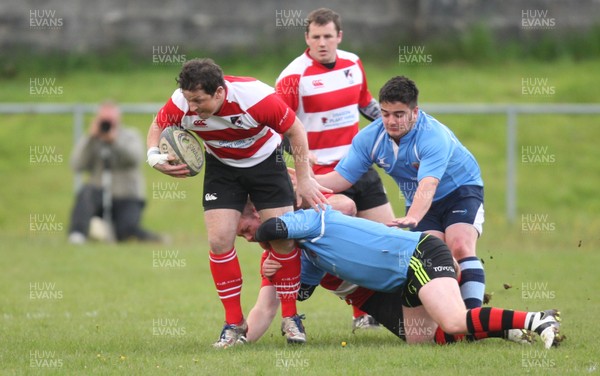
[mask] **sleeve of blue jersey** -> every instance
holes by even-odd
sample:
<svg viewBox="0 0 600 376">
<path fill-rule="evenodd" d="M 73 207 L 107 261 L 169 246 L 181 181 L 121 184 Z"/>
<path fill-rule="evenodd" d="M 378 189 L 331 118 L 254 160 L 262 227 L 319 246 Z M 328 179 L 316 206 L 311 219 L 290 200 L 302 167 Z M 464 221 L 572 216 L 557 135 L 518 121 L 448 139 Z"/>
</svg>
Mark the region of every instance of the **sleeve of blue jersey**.
<svg viewBox="0 0 600 376">
<path fill-rule="evenodd" d="M 441 180 L 446 170 L 452 154 L 453 146 L 451 138 L 441 127 L 429 128 L 429 132 L 417 141 L 417 151 L 420 161 L 417 177 L 418 181 L 426 177 L 433 177 Z"/>
<path fill-rule="evenodd" d="M 340 175 L 353 184 L 357 182 L 373 163 L 370 153 L 374 146 L 374 142 L 370 136 L 370 132 L 366 132 L 366 128 L 358 133 L 353 139 L 350 149 L 347 155 L 336 165 L 335 169 Z M 374 122 L 381 121 L 381 119 L 378 119 Z"/>
<path fill-rule="evenodd" d="M 318 236 L 320 232 L 320 212 L 318 212 L 313 209 L 309 209 L 305 210 L 300 210 L 293 212 L 289 212 L 279 217 L 283 221 L 287 227 L 288 235 L 288 239 L 294 239 L 299 240 L 306 239 L 310 239 Z"/>
</svg>

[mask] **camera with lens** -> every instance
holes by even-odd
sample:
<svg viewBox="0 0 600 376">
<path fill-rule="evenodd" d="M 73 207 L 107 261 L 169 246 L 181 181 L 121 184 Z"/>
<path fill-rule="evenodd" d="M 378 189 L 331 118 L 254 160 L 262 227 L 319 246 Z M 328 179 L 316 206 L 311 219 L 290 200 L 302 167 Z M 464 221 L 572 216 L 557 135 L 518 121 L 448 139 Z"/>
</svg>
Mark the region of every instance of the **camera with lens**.
<svg viewBox="0 0 600 376">
<path fill-rule="evenodd" d="M 109 120 L 102 120 L 100 123 L 100 133 L 107 134 L 105 133 L 109 133 L 112 127 L 112 122 Z"/>
</svg>

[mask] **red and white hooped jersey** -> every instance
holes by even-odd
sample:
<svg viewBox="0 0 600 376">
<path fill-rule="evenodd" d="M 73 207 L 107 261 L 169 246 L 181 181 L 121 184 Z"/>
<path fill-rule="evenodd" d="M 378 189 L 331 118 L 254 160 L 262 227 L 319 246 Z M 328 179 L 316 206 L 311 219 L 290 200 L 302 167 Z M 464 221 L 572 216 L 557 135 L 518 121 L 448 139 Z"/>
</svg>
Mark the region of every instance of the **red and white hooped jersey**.
<svg viewBox="0 0 600 376">
<path fill-rule="evenodd" d="M 315 173 L 325 173 L 333 170 L 338 161 L 346 155 L 350 147 L 352 139 L 359 130 L 359 112 L 358 108 L 367 106 L 372 99 L 368 88 L 363 66 L 357 55 L 341 50 L 337 50 L 337 58 L 334 68 L 330 69 L 310 57 L 307 49 L 304 53 L 289 64 L 282 72 L 277 80 L 276 87 L 277 94 L 294 110 L 307 131 L 309 149 L 317 156 L 317 165 L 313 166 Z"/>
<path fill-rule="evenodd" d="M 328 273 L 320 280 L 320 285 L 345 301 L 349 304 L 360 308 L 374 293 L 374 291 L 343 280 Z"/>
<path fill-rule="evenodd" d="M 193 131 L 203 140 L 207 152 L 211 154 L 226 165 L 241 168 L 252 167 L 263 161 L 272 154 L 281 142 L 281 135 L 289 129 L 295 120 L 295 112 L 286 105 L 275 93 L 273 88 L 260 81 L 250 77 L 243 77 L 225 76 L 226 96 L 220 111 L 207 119 L 201 119 L 196 113 L 189 110 L 189 106 L 181 90 L 177 89 L 156 116 L 156 122 L 162 128 L 169 126 L 179 126 Z"/>
</svg>

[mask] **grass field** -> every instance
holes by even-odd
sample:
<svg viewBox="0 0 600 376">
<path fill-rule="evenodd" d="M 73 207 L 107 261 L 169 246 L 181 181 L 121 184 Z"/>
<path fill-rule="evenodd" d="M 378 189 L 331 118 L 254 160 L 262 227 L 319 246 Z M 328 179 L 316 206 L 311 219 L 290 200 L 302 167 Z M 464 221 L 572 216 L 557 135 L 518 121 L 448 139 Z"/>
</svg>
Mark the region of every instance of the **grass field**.
<svg viewBox="0 0 600 376">
<path fill-rule="evenodd" d="M 306 324 L 310 343 L 303 347 L 287 347 L 279 333 L 279 320 L 259 343 L 222 353 L 209 347 L 219 334 L 223 316 L 209 271 L 201 205 L 202 177 L 175 181 L 146 167 L 148 206 L 144 220 L 147 227 L 172 235 L 171 245 L 126 244 L 118 246 L 91 244 L 84 247 L 69 246 L 65 240 L 73 194 L 73 176 L 67 165 L 73 140 L 70 115 L 45 115 L 4 115 L 0 133 L 0 174 L 4 177 L 0 213 L 0 255 L 4 267 L 0 279 L 0 374 L 249 374 L 541 374 L 594 374 L 600 372 L 600 345 L 595 337 L 600 330 L 595 314 L 599 312 L 597 267 L 600 263 L 599 206 L 598 196 L 600 150 L 594 141 L 600 137 L 599 116 L 533 115 L 519 117 L 518 146 L 518 219 L 512 224 L 505 219 L 505 117 L 439 115 L 480 161 L 486 186 L 486 225 L 477 250 L 487 270 L 487 291 L 493 293 L 492 305 L 526 310 L 561 308 L 566 342 L 559 348 L 545 351 L 539 342 L 528 348 L 495 340 L 448 346 L 407 346 L 385 331 L 351 334 L 350 308 L 323 290 L 298 307 L 307 315 Z M 400 67 L 392 62 L 366 66 L 373 93 L 392 75 L 405 74 L 415 79 L 421 90 L 421 102 L 488 103 L 595 103 L 599 102 L 600 65 L 598 61 L 576 63 L 565 61 L 552 64 L 515 63 L 477 67 L 456 65 L 417 67 Z M 30 77 L 19 76 L 0 84 L 0 102 L 27 102 L 96 103 L 108 97 L 127 103 L 165 101 L 174 88 L 178 67 L 159 67 L 124 73 L 76 72 L 49 77 L 63 89 L 60 95 L 42 97 L 30 94 Z M 237 245 L 245 277 L 243 299 L 245 313 L 251 308 L 258 290 L 258 248 L 240 240 Z M 281 67 L 227 63 L 226 73 L 256 76 L 271 84 Z M 556 92 L 552 95 L 522 95 L 522 78 L 545 77 Z M 145 133 L 151 115 L 126 115 L 125 121 Z M 386 178 L 389 197 L 398 215 L 403 211 L 397 188 Z"/>
</svg>

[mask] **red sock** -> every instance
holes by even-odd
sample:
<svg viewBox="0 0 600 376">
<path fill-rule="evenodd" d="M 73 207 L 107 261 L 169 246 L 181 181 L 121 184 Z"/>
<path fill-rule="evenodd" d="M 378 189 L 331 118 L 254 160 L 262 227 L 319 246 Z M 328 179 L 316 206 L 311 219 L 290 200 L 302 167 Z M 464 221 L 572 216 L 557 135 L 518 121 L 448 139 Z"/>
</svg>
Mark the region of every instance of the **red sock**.
<svg viewBox="0 0 600 376">
<path fill-rule="evenodd" d="M 277 291 L 277 296 L 281 303 L 282 313 L 282 317 L 290 317 L 297 314 L 296 303 L 297 295 L 300 284 L 300 273 L 301 269 L 300 256 L 300 250 L 296 248 L 290 253 L 285 255 L 277 253 L 272 249 L 270 250 L 272 259 L 278 261 L 282 266 L 271 279 L 271 280 Z"/>
<path fill-rule="evenodd" d="M 521 329 L 525 328 L 525 320 L 528 312 L 507 310 L 498 308 L 488 307 L 480 307 L 478 308 L 474 308 L 467 311 L 467 326 L 469 333 L 486 332 L 496 332 L 511 329 Z"/>
<path fill-rule="evenodd" d="M 242 275 L 235 248 L 233 248 L 224 254 L 218 255 L 209 250 L 210 268 L 217 291 L 225 310 L 225 321 L 229 324 L 238 324 L 243 320 L 243 316 L 240 299 L 242 284 Z"/>
<path fill-rule="evenodd" d="M 367 314 L 367 313 L 361 310 L 357 307 L 356 306 L 352 306 L 353 310 L 353 318 L 357 318 Z"/>
</svg>

